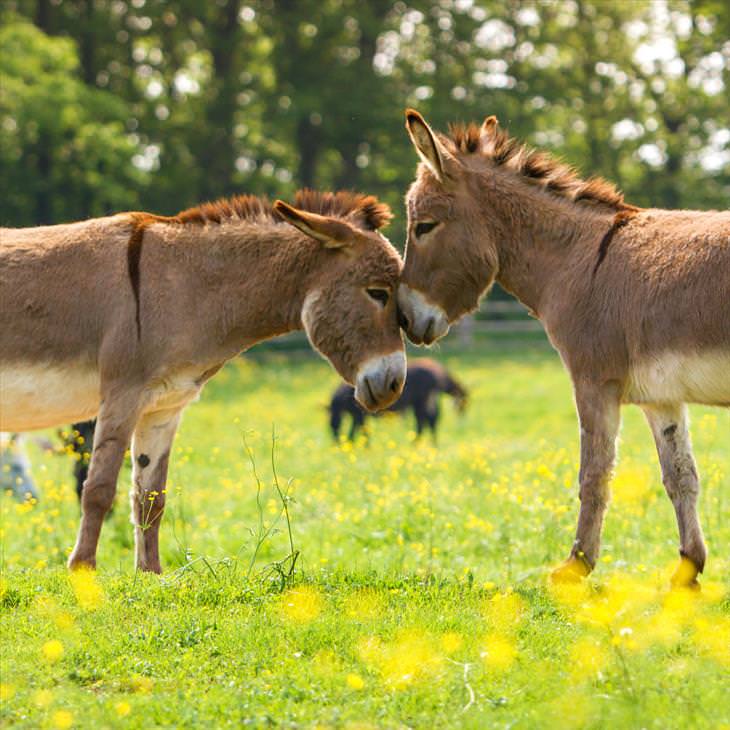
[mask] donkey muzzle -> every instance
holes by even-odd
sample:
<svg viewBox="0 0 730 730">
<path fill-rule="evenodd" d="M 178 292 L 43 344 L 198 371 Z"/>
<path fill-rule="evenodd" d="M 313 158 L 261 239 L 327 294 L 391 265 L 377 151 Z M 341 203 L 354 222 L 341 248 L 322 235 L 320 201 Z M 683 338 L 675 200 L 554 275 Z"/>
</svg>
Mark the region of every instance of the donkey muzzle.
<svg viewBox="0 0 730 730">
<path fill-rule="evenodd" d="M 376 411 L 386 408 L 398 399 L 402 391 L 406 375 L 406 361 L 404 352 L 396 351 L 384 356 L 380 356 L 369 359 L 359 368 L 355 382 L 355 398 L 367 411 Z"/>
<path fill-rule="evenodd" d="M 448 319 L 444 311 L 438 306 L 427 301 L 425 297 L 418 291 L 411 288 L 404 284 L 400 284 L 398 290 L 399 323 L 410 340 L 417 345 L 429 345 L 447 334 L 449 327 Z"/>
</svg>

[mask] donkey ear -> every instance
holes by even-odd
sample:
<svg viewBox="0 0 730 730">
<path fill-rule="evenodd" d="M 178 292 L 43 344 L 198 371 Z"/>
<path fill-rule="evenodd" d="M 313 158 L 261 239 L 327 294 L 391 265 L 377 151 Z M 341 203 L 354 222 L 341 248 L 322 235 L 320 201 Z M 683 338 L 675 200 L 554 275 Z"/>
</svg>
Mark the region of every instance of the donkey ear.
<svg viewBox="0 0 730 730">
<path fill-rule="evenodd" d="M 406 112 L 406 127 L 410 137 L 420 157 L 440 182 L 444 182 L 446 177 L 445 160 L 448 154 L 420 113 L 413 109 L 408 108 Z"/>
<path fill-rule="evenodd" d="M 486 139 L 492 136 L 496 130 L 498 126 L 498 121 L 496 115 L 491 115 L 485 118 L 482 124 L 480 132 L 480 136 L 482 139 Z"/>
<path fill-rule="evenodd" d="M 356 235 L 355 229 L 346 222 L 341 220 L 297 209 L 278 199 L 273 205 L 273 209 L 281 218 L 301 231 L 308 236 L 320 242 L 327 248 L 341 249 L 351 246 L 355 239 Z"/>
</svg>

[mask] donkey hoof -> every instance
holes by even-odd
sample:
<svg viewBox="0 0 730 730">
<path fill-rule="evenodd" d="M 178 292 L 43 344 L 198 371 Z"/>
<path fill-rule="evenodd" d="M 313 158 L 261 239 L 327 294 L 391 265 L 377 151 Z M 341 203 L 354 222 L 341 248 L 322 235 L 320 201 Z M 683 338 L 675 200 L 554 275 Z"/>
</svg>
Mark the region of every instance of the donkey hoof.
<svg viewBox="0 0 730 730">
<path fill-rule="evenodd" d="M 699 573 L 698 569 L 691 559 L 682 556 L 676 570 L 670 580 L 672 589 L 687 589 L 695 591 L 700 591 L 701 587 L 697 579 Z"/>
<path fill-rule="evenodd" d="M 69 559 L 67 565 L 68 569 L 72 571 L 85 570 L 96 570 L 96 562 L 95 558 L 80 558 L 72 554 Z"/>
<path fill-rule="evenodd" d="M 568 559 L 560 566 L 552 572 L 550 578 L 553 583 L 558 584 L 573 584 L 578 583 L 589 574 L 590 570 L 585 562 L 573 556 Z"/>
<path fill-rule="evenodd" d="M 137 569 L 142 572 L 161 575 L 163 571 L 161 566 L 158 562 L 157 564 L 151 563 L 144 564 L 138 564 Z"/>
</svg>

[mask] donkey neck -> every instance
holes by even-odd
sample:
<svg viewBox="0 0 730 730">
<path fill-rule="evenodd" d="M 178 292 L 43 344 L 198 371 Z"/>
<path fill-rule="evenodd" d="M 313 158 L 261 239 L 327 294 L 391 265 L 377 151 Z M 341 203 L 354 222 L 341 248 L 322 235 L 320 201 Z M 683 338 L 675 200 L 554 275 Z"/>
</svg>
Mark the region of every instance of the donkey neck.
<svg viewBox="0 0 730 730">
<path fill-rule="evenodd" d="M 239 351 L 257 342 L 301 328 L 302 307 L 307 294 L 314 288 L 326 265 L 327 258 L 320 245 L 286 224 L 263 221 L 240 221 L 205 225 L 187 224 L 175 236 L 180 259 L 184 258 L 188 263 L 190 273 L 196 280 L 198 290 L 202 289 L 205 310 L 202 314 L 223 350 Z"/>
<path fill-rule="evenodd" d="M 566 268 L 573 268 L 577 261 L 585 259 L 587 263 L 597 250 L 589 244 L 595 239 L 596 243 L 612 223 L 617 211 L 604 205 L 590 207 L 536 188 L 526 181 L 508 172 L 497 170 L 480 177 L 479 193 L 484 224 L 489 227 L 497 249 L 498 269 L 496 279 L 501 286 L 516 297 L 538 317 L 543 312 L 545 300 L 559 283 Z"/>
</svg>

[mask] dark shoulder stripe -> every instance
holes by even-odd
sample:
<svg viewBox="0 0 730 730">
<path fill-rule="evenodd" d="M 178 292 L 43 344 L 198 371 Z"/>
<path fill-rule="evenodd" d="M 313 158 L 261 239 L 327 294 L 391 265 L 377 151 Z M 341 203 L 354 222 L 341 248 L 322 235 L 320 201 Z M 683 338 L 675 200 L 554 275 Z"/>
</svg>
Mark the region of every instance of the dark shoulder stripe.
<svg viewBox="0 0 730 730">
<path fill-rule="evenodd" d="M 135 316 L 138 340 L 141 336 L 140 305 L 140 264 L 143 242 L 145 226 L 136 222 L 131 234 L 127 250 L 127 258 L 128 272 L 133 292 L 135 304 Z"/>
<path fill-rule="evenodd" d="M 636 209 L 628 209 L 620 212 L 615 215 L 612 225 L 604 235 L 599 245 L 598 258 L 593 271 L 593 277 L 607 255 L 608 249 L 616 232 L 630 221 L 636 214 Z"/>
<path fill-rule="evenodd" d="M 144 213 L 130 213 L 132 224 L 132 229 L 127 249 L 127 264 L 128 274 L 132 288 L 135 304 L 135 319 L 138 339 L 141 339 L 141 313 L 140 300 L 141 270 L 140 266 L 145 229 L 150 225 L 157 222 L 172 222 L 171 218 Z"/>
</svg>

